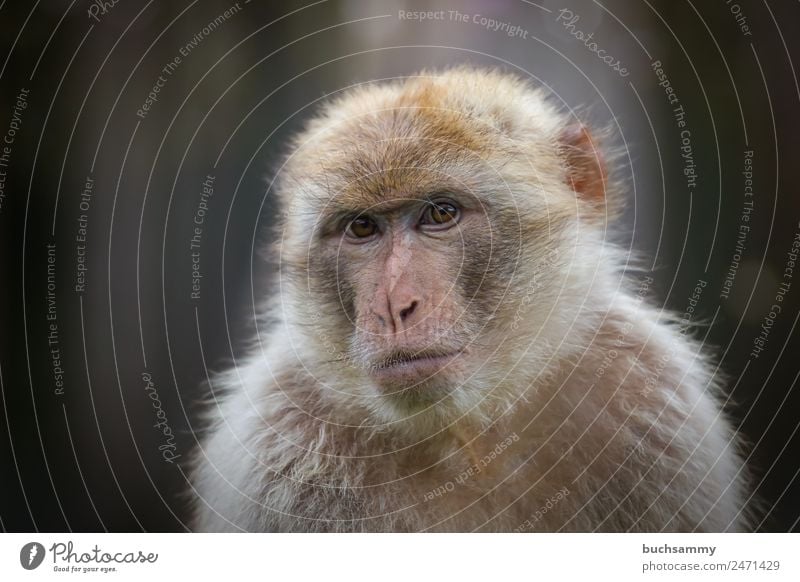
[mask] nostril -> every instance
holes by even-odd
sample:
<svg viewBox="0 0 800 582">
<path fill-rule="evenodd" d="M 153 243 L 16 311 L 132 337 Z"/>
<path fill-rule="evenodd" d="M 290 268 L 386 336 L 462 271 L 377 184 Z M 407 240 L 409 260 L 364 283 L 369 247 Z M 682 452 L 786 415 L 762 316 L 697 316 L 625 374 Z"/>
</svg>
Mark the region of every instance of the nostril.
<svg viewBox="0 0 800 582">
<path fill-rule="evenodd" d="M 417 301 L 412 301 L 412 303 L 407 307 L 401 310 L 399 314 L 401 321 L 405 321 L 413 312 L 416 308 L 418 303 Z"/>
</svg>

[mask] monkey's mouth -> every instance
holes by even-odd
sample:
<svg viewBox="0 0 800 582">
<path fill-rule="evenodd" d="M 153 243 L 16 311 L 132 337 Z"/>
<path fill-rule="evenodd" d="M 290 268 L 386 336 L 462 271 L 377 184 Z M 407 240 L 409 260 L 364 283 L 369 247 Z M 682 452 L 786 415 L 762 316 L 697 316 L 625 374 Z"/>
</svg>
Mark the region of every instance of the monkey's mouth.
<svg viewBox="0 0 800 582">
<path fill-rule="evenodd" d="M 426 350 L 417 352 L 400 350 L 392 353 L 370 369 L 370 373 L 379 383 L 393 384 L 424 381 L 434 376 L 444 376 L 450 370 L 454 369 L 454 361 L 462 354 L 462 350 L 446 351 L 440 351 Z"/>
</svg>

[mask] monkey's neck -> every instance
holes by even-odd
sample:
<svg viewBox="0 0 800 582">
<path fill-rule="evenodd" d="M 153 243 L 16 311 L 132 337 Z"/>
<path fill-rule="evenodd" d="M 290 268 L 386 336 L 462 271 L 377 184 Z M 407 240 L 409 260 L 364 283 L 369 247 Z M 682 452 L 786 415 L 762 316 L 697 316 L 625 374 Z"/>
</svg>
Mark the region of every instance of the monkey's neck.
<svg viewBox="0 0 800 582">
<path fill-rule="evenodd" d="M 465 427 L 455 425 L 448 430 L 450 434 L 454 438 L 460 449 L 467 457 L 473 466 L 479 466 L 479 458 L 476 442 L 480 440 L 482 435 L 475 435 L 465 432 Z"/>
</svg>

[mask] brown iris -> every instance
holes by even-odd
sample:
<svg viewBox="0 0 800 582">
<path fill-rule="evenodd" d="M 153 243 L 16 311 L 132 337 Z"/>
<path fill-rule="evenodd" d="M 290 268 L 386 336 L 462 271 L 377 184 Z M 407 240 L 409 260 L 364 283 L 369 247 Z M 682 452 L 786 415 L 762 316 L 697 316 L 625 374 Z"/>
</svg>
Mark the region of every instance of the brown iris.
<svg viewBox="0 0 800 582">
<path fill-rule="evenodd" d="M 459 210 L 452 202 L 433 202 L 426 210 L 423 218 L 423 222 L 433 225 L 446 225 L 455 222 L 459 215 Z"/>
<path fill-rule="evenodd" d="M 364 238 L 372 236 L 377 230 L 377 226 L 371 218 L 367 217 L 359 217 L 351 221 L 347 228 L 347 234 L 355 238 Z"/>
</svg>

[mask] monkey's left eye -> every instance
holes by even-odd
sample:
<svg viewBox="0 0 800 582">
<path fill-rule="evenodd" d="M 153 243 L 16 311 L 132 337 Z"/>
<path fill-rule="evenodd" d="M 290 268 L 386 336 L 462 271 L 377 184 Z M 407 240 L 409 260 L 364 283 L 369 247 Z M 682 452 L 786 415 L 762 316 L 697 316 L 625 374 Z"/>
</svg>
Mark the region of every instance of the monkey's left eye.
<svg viewBox="0 0 800 582">
<path fill-rule="evenodd" d="M 437 227 L 445 227 L 454 225 L 460 216 L 460 209 L 454 204 L 448 201 L 441 201 L 437 202 L 432 202 L 426 209 L 422 217 L 421 224 Z"/>
</svg>

